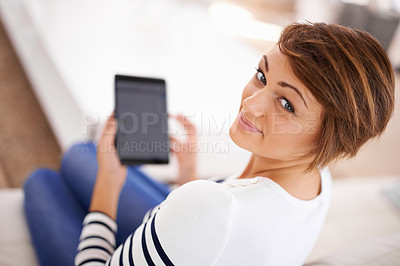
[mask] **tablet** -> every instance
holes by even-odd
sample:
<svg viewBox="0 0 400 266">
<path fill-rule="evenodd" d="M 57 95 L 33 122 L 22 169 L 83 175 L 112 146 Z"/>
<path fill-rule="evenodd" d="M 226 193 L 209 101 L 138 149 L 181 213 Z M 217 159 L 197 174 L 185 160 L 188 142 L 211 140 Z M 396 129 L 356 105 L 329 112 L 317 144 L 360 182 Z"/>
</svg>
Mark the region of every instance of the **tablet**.
<svg viewBox="0 0 400 266">
<path fill-rule="evenodd" d="M 118 124 L 115 141 L 116 150 L 122 164 L 169 164 L 169 147 L 168 124 L 168 119 L 166 99 L 166 83 L 164 79 L 117 75 L 115 77 L 115 114 Z"/>
</svg>

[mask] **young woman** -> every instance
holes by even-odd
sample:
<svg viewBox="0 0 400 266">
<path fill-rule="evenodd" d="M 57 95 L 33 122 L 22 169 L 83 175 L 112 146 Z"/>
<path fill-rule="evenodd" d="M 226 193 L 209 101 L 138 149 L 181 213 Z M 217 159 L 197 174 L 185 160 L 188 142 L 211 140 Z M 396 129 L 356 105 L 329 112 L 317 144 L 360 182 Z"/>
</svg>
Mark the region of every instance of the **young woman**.
<svg viewBox="0 0 400 266">
<path fill-rule="evenodd" d="M 331 185 L 328 163 L 337 159 L 355 156 L 363 144 L 384 132 L 394 108 L 394 76 L 388 57 L 378 41 L 366 32 L 324 23 L 294 23 L 285 27 L 276 47 L 262 57 L 254 75 L 244 89 L 237 117 L 230 129 L 230 136 L 237 145 L 251 152 L 252 156 L 244 171 L 216 182 L 196 179 L 196 154 L 188 149 L 196 139 L 196 128 L 182 116 L 175 117 L 190 130 L 187 144 L 171 138 L 172 148 L 180 163 L 179 187 L 171 192 L 142 174 L 138 168 L 128 168 L 120 164 L 113 145 L 117 123 L 112 116 L 107 121 L 97 148 L 97 165 L 88 173 L 79 173 L 83 168 L 64 161 L 61 175 L 73 195 L 64 192 L 71 200 L 54 204 L 60 220 L 69 221 L 71 239 L 79 232 L 80 239 L 75 258 L 75 265 L 302 265 L 313 247 L 325 218 L 329 204 Z M 27 216 L 36 250 L 42 263 L 49 263 L 50 252 L 62 256 L 60 250 L 44 243 L 46 237 L 33 232 L 39 229 L 38 203 L 32 202 L 38 190 L 42 190 L 51 179 L 38 174 L 31 177 L 25 186 Z M 68 235 L 57 232 L 65 228 L 60 226 L 59 230 L 42 229 L 52 232 L 50 238 L 58 238 L 56 242 L 68 239 Z M 83 206 L 79 213 L 60 214 L 60 209 L 75 210 L 74 204 Z M 84 146 L 79 146 L 78 150 L 72 158 L 81 158 Z M 69 244 L 70 250 L 76 249 L 77 242 Z M 59 178 L 51 178 L 60 188 Z M 79 169 L 75 174 L 68 173 L 72 168 Z M 83 229 L 75 225 L 83 220 Z M 76 197 L 79 203 L 69 203 Z M 94 153 L 94 146 L 86 147 Z M 46 208 L 49 215 L 54 212 Z"/>
</svg>

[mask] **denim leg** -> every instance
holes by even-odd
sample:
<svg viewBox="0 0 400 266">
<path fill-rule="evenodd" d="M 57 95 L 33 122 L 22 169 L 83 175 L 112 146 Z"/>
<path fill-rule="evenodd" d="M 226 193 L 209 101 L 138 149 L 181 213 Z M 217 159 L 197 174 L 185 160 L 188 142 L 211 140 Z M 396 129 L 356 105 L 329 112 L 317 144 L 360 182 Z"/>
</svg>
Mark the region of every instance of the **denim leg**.
<svg viewBox="0 0 400 266">
<path fill-rule="evenodd" d="M 60 265 L 73 265 L 79 241 L 84 216 L 85 212 L 65 185 L 60 177 L 59 173 L 48 169 L 38 169 L 30 175 L 23 187 L 25 195 L 24 200 L 24 209 L 33 244 L 41 266 L 45 266 Z"/>
<path fill-rule="evenodd" d="M 96 155 L 96 146 L 91 142 L 77 143 L 67 150 L 63 156 L 60 172 L 64 181 L 72 193 L 85 211 L 86 212 L 88 211 L 93 189 L 95 183 L 98 167 Z"/>
<path fill-rule="evenodd" d="M 144 216 L 147 211 L 164 201 L 168 194 L 166 193 L 155 193 L 154 187 L 143 181 L 148 177 L 143 173 L 128 168 L 128 177 L 121 192 L 118 209 L 117 220 L 118 225 L 117 240 L 118 245 L 124 242 L 127 237 L 139 227 L 142 222 Z"/>
<path fill-rule="evenodd" d="M 122 243 L 128 235 L 134 231 L 141 223 L 144 215 L 148 209 L 152 208 L 160 203 L 166 198 L 170 191 L 168 185 L 153 179 L 140 170 L 141 165 L 128 166 L 127 178 L 121 193 L 119 201 L 117 220 L 118 227 L 117 240 L 117 244 Z M 98 168 L 96 153 L 96 145 L 92 142 L 84 142 L 72 146 L 64 155 L 61 166 L 61 175 L 68 187 L 78 200 L 85 211 L 88 211 Z"/>
</svg>

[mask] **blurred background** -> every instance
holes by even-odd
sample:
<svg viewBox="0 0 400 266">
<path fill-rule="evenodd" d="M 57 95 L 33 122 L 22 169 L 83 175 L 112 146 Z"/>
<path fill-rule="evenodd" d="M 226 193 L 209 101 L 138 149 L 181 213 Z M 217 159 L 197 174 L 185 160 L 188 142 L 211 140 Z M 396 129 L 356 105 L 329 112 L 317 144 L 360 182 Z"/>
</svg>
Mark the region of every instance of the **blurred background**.
<svg viewBox="0 0 400 266">
<path fill-rule="evenodd" d="M 80 140 L 95 139 L 103 123 L 114 107 L 114 95 L 113 80 L 115 74 L 138 75 L 164 78 L 167 82 L 167 107 L 169 113 L 182 113 L 194 122 L 200 131 L 199 174 L 202 178 L 231 174 L 243 170 L 250 155 L 247 151 L 238 148 L 229 138 L 229 128 L 235 119 L 239 108 L 242 90 L 253 74 L 259 59 L 274 46 L 283 27 L 290 22 L 305 20 L 340 24 L 365 29 L 378 38 L 390 55 L 394 67 L 398 69 L 400 64 L 399 1 L 275 0 L 226 0 L 222 1 L 200 0 L 183 1 L 175 0 L 162 1 L 154 0 L 147 1 L 123 0 L 116 1 L 0 0 L 1 24 L 0 31 L 1 59 L 0 120 L 1 124 L 0 145 L 0 186 L 20 187 L 31 171 L 38 167 L 58 168 L 61 154 L 72 144 Z M 334 177 L 390 175 L 400 174 L 400 142 L 399 107 L 385 134 L 380 141 L 373 141 L 365 146 L 356 158 L 333 165 L 331 170 Z M 170 165 L 147 165 L 143 168 L 155 177 L 172 182 L 177 174 L 176 159 L 172 156 Z M 183 136 L 184 131 L 170 119 L 170 132 Z"/>
<path fill-rule="evenodd" d="M 340 217 L 351 215 L 356 210 L 365 209 L 368 216 L 361 214 L 352 220 L 353 224 L 339 223 L 336 228 L 348 228 L 373 218 L 375 228 L 362 231 L 353 230 L 353 241 L 400 230 L 399 208 L 400 204 L 400 116 L 399 103 L 400 29 L 400 0 L 367 1 L 307 0 L 140 0 L 0 0 L 0 188 L 20 188 L 33 170 L 40 167 L 58 169 L 63 152 L 77 141 L 96 140 L 102 125 L 114 107 L 114 74 L 137 75 L 165 78 L 167 82 L 167 107 L 169 113 L 182 113 L 194 122 L 199 130 L 200 151 L 198 161 L 199 177 L 204 178 L 229 175 L 243 170 L 250 156 L 248 152 L 237 147 L 229 138 L 229 128 L 235 119 L 239 108 L 242 90 L 253 74 L 260 58 L 274 46 L 283 27 L 290 22 L 306 20 L 340 24 L 367 30 L 379 40 L 387 51 L 396 70 L 397 104 L 394 115 L 384 135 L 364 146 L 356 158 L 334 164 L 330 167 L 338 192 L 330 213 L 339 212 L 355 195 L 364 200 L 362 205 L 355 205 Z M 170 165 L 146 165 L 142 168 L 155 178 L 171 183 L 177 175 L 177 159 L 172 156 Z M 337 231 L 328 229 L 322 238 L 331 240 L 332 249 L 321 250 L 315 258 L 351 240 L 345 238 L 335 241 L 338 237 Z M 170 119 L 170 130 L 184 138 L 184 130 Z M 375 203 L 380 192 L 386 195 L 385 202 Z"/>
</svg>

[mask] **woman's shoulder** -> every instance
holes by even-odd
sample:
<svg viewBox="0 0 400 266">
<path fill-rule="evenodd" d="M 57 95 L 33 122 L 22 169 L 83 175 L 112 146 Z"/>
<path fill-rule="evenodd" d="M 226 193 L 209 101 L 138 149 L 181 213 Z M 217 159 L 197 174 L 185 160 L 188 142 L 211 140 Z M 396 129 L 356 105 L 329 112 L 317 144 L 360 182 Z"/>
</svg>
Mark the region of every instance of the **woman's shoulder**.
<svg viewBox="0 0 400 266">
<path fill-rule="evenodd" d="M 231 207 L 232 203 L 232 197 L 231 193 L 222 186 L 214 181 L 206 180 L 197 180 L 188 182 L 177 188 L 170 193 L 167 198 L 162 204 L 177 204 L 183 207 L 192 205 L 198 208 L 205 208 L 209 207 L 211 209 L 222 208 L 226 208 Z"/>
<path fill-rule="evenodd" d="M 166 251 L 175 265 L 197 265 L 192 262 L 197 261 L 203 265 L 213 265 L 216 261 L 223 250 L 229 238 L 231 232 L 233 211 L 232 205 L 232 201 L 230 193 L 217 183 L 205 180 L 197 180 L 186 183 L 173 191 L 170 194 L 165 201 L 161 203 L 157 215 L 157 220 L 155 224 L 155 228 L 160 241 L 165 247 Z"/>
<path fill-rule="evenodd" d="M 199 232 L 213 231 L 223 235 L 227 235 L 233 218 L 233 206 L 231 193 L 217 183 L 206 180 L 197 180 L 186 183 L 178 188 L 171 192 L 167 199 L 160 204 L 159 213 L 160 219 L 171 220 L 177 220 L 174 218 L 179 217 L 179 224 L 184 227 L 186 226 L 190 232 L 192 230 Z"/>
</svg>

